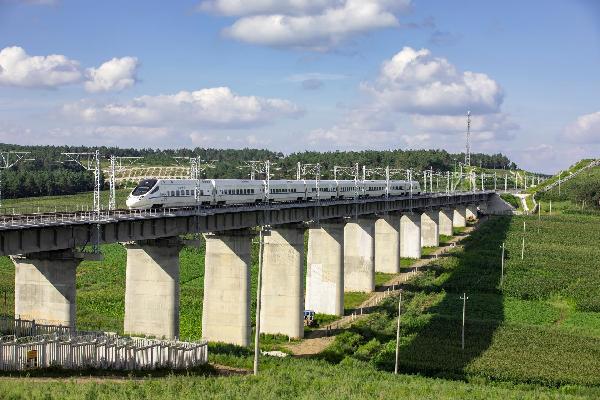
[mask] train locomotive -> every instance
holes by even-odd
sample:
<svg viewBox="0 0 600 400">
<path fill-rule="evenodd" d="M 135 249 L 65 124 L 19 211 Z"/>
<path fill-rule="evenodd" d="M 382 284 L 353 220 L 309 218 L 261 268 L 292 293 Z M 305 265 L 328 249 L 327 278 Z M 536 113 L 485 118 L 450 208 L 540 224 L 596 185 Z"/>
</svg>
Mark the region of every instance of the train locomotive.
<svg viewBox="0 0 600 400">
<path fill-rule="evenodd" d="M 224 179 L 204 179 L 199 181 L 191 179 L 144 179 L 135 187 L 127 198 L 126 205 L 130 209 L 170 208 L 194 206 L 199 204 L 205 206 L 216 206 L 270 202 L 289 202 L 355 198 L 384 197 L 386 193 L 386 180 L 368 180 L 355 182 L 354 180 L 315 180 L 270 180 Z M 389 180 L 389 196 L 406 196 L 412 192 L 415 196 L 421 193 L 420 186 L 417 181 Z"/>
</svg>

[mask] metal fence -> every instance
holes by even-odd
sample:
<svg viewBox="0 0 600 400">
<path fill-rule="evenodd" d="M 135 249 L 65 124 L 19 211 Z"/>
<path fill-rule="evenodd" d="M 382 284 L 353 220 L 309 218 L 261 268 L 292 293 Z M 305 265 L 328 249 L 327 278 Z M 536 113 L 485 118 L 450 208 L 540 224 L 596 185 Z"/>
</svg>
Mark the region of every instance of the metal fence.
<svg viewBox="0 0 600 400">
<path fill-rule="evenodd" d="M 77 332 L 67 327 L 38 324 L 32 321 L 1 318 L 0 323 L 4 336 L 0 337 L 0 370 L 24 370 L 34 368 L 61 367 L 67 369 L 86 369 L 91 368 L 121 370 L 148 370 L 160 368 L 185 369 L 206 364 L 208 360 L 207 341 L 184 342 L 131 337 L 122 337 L 113 333 L 97 332 Z"/>
</svg>

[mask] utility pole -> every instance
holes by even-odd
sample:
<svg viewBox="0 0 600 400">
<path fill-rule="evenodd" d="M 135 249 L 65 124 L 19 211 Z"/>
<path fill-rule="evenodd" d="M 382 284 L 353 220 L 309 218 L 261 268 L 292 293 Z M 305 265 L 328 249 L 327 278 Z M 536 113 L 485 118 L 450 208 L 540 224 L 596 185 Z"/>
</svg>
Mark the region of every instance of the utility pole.
<svg viewBox="0 0 600 400">
<path fill-rule="evenodd" d="M 505 255 L 505 244 L 503 241 L 502 245 L 501 262 L 501 276 L 500 285 L 502 288 L 503 284 L 504 271 Z"/>
<path fill-rule="evenodd" d="M 32 159 L 24 159 L 30 152 L 6 151 L 8 152 L 0 152 L 0 210 L 2 207 L 2 172 L 16 165 L 20 162 L 25 161 L 32 161 Z"/>
<path fill-rule="evenodd" d="M 355 163 L 352 167 L 334 166 L 333 172 L 334 174 L 334 180 L 338 180 L 340 174 L 344 174 L 352 177 L 354 181 L 355 185 L 355 198 L 358 198 L 359 194 L 358 181 L 359 183 L 359 164 Z M 367 174 L 366 168 L 363 174 Z"/>
<path fill-rule="evenodd" d="M 466 307 L 466 301 L 468 298 L 464 292 L 463 295 L 460 299 L 463 300 L 462 322 L 462 334 L 461 347 L 463 351 L 465 347 L 465 327 Z"/>
<path fill-rule="evenodd" d="M 394 373 L 398 375 L 399 359 L 399 351 L 400 329 L 401 310 L 402 296 L 402 289 L 400 289 L 399 294 L 398 310 L 397 325 L 396 345 L 395 354 L 395 368 Z"/>
<path fill-rule="evenodd" d="M 498 172 L 494 171 L 494 191 L 497 191 L 497 173 Z"/>
<path fill-rule="evenodd" d="M 67 158 L 66 162 L 73 162 L 79 165 L 88 171 L 93 171 L 94 175 L 94 182 L 93 205 L 96 223 L 96 233 L 92 247 L 94 255 L 100 253 L 99 245 L 100 239 L 101 224 L 100 226 L 101 212 L 100 196 L 101 188 L 101 181 L 100 156 L 99 149 L 94 152 L 68 153 L 60 153 Z"/>
<path fill-rule="evenodd" d="M 471 125 L 471 113 L 469 110 L 467 113 L 467 129 L 466 140 L 467 138 L 466 144 L 465 165 L 467 166 L 471 166 L 471 150 L 470 141 L 471 131 L 470 133 Z"/>
<path fill-rule="evenodd" d="M 122 172 L 128 167 L 144 157 L 122 157 L 111 155 L 110 158 L 109 185 L 109 210 L 112 211 L 116 209 L 116 176 L 117 172 Z"/>
<path fill-rule="evenodd" d="M 389 196 L 389 192 L 390 174 L 390 170 L 389 165 L 387 165 L 385 170 L 386 178 L 386 198 L 390 197 Z"/>
</svg>

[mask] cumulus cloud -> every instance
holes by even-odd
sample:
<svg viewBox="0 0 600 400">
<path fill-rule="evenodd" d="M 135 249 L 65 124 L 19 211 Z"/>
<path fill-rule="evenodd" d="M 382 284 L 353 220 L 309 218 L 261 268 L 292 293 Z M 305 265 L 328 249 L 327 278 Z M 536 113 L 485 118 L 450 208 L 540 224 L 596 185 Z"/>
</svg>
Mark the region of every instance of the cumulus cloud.
<svg viewBox="0 0 600 400">
<path fill-rule="evenodd" d="M 64 106 L 63 110 L 65 114 L 79 119 L 87 123 L 106 125 L 137 126 L 163 126 L 167 125 L 186 126 L 199 126 L 218 128 L 242 128 L 267 124 L 278 118 L 302 116 L 302 109 L 290 101 L 274 98 L 265 98 L 253 96 L 242 96 L 235 93 L 225 86 L 194 91 L 182 91 L 176 94 L 138 97 L 128 102 L 120 103 L 98 104 L 86 102 L 80 102 Z"/>
<path fill-rule="evenodd" d="M 27 54 L 23 48 L 16 46 L 3 48 L 0 52 L 0 85 L 9 86 L 27 87 L 31 88 L 36 87 L 51 88 L 69 84 L 78 83 L 82 78 L 79 62 L 70 59 L 63 55 L 31 56 Z"/>
<path fill-rule="evenodd" d="M 435 57 L 426 49 L 416 50 L 407 47 L 383 63 L 378 76 L 369 82 L 363 82 L 360 87 L 365 95 L 363 101 L 346 111 L 338 123 L 328 128 L 312 130 L 306 138 L 310 145 L 327 145 L 338 147 L 359 146 L 364 148 L 409 146 L 422 148 L 429 146 L 455 148 L 457 143 L 463 143 L 466 121 L 465 113 L 469 109 L 473 110 L 472 125 L 473 140 L 480 143 L 480 148 L 485 143 L 512 139 L 519 127 L 509 116 L 501 111 L 503 92 L 499 85 L 487 75 L 468 71 L 463 72 L 444 58 Z"/>
<path fill-rule="evenodd" d="M 575 122 L 566 127 L 563 133 L 563 138 L 571 142 L 578 143 L 600 143 L 600 111 L 583 115 L 577 118 Z"/>
<path fill-rule="evenodd" d="M 119 91 L 134 85 L 136 81 L 136 70 L 138 66 L 138 60 L 134 57 L 113 58 L 97 68 L 88 68 L 84 74 L 79 62 L 63 55 L 31 56 L 21 47 L 13 46 L 0 50 L 0 86 L 9 86 L 29 88 L 55 88 L 66 85 L 83 83 L 86 90 L 90 92 L 113 91 Z"/>
<path fill-rule="evenodd" d="M 407 10 L 410 6 L 410 0 L 243 0 L 204 0 L 199 7 L 201 11 L 217 13 L 228 16 L 239 17 L 233 24 L 224 31 L 227 36 L 248 43 L 277 47 L 287 47 L 320 51 L 326 51 L 339 44 L 352 35 L 379 29 L 400 26 L 395 13 Z"/>
<path fill-rule="evenodd" d="M 114 58 L 104 63 L 97 68 L 88 68 L 87 73 L 88 79 L 85 83 L 85 89 L 90 92 L 119 91 L 134 85 L 136 81 L 136 72 L 138 65 L 138 60 L 134 57 L 124 57 L 122 58 Z"/>
<path fill-rule="evenodd" d="M 468 108 L 477 114 L 495 113 L 499 111 L 505 95 L 499 84 L 485 74 L 468 71 L 461 72 L 446 59 L 433 56 L 430 51 L 426 49 L 416 50 L 409 47 L 405 47 L 391 59 L 384 62 L 376 82 L 363 84 L 363 89 L 370 94 L 383 106 L 389 107 L 401 112 L 420 114 L 457 115 L 463 114 Z"/>
</svg>

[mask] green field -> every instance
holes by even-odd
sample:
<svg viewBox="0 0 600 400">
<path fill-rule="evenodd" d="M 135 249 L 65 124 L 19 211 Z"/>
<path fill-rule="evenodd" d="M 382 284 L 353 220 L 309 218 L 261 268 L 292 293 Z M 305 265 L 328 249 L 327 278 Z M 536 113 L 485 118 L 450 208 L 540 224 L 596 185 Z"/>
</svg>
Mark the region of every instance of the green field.
<svg viewBox="0 0 600 400">
<path fill-rule="evenodd" d="M 142 380 L 123 380 L 102 382 L 94 378 L 87 380 L 64 379 L 55 381 L 30 379 L 20 379 L 0 380 L 0 393 L 3 399 L 65 400 L 78 399 L 216 399 L 313 399 L 317 398 L 334 399 L 482 399 L 566 399 L 570 400 L 599 398 L 599 389 L 573 386 L 553 389 L 533 385 L 502 383 L 492 383 L 481 380 L 465 382 L 406 375 L 396 375 L 378 371 L 368 363 L 348 358 L 340 365 L 333 365 L 323 361 L 300 359 L 263 359 L 262 370 L 260 377 L 249 376 L 211 377 L 184 376 Z M 237 357 L 246 361 L 252 361 L 246 357 Z"/>
<path fill-rule="evenodd" d="M 43 212 L 68 211 L 93 209 L 93 192 L 85 192 L 73 195 L 57 196 L 36 197 L 2 200 L 2 213 L 10 214 L 14 212 L 16 213 L 35 212 Z M 116 204 L 117 208 L 126 208 L 125 201 L 132 189 L 120 189 L 116 191 Z M 109 191 L 101 191 L 101 204 L 104 209 L 108 208 L 109 196 Z"/>
<path fill-rule="evenodd" d="M 597 243 L 600 232 L 600 216 L 576 214 L 548 215 L 541 216 L 495 217 L 485 223 L 465 241 L 464 249 L 458 248 L 428 268 L 405 287 L 400 348 L 400 376 L 393 376 L 397 299 L 391 298 L 381 303 L 375 313 L 357 323 L 340 335 L 326 351 L 312 360 L 291 358 L 280 360 L 263 357 L 262 374 L 259 378 L 248 376 L 227 377 L 177 376 L 140 381 L 98 382 L 9 381 L 0 379 L 0 398 L 159 398 L 163 397 L 208 398 L 313 398 L 327 393 L 332 398 L 596 398 L 600 395 L 600 252 Z M 77 316 L 79 328 L 122 331 L 124 310 L 125 270 L 125 251 L 121 245 L 103 245 L 104 260 L 100 262 L 83 262 L 77 272 Z M 204 250 L 184 248 L 181 253 L 181 336 L 184 340 L 201 338 Z M 210 355 L 212 362 L 244 368 L 251 368 L 251 350 L 211 344 Z M 8 258 L 0 258 L 0 289 L 6 294 L 3 312 L 13 313 L 14 268 Z M 468 295 L 465 351 L 460 349 L 460 336 L 462 302 L 459 298 L 465 291 Z M 348 310 L 366 299 L 365 294 L 347 294 L 345 304 Z M 500 247 L 503 241 L 506 245 L 505 277 L 500 286 Z M 264 348 L 276 348 L 285 338 L 270 338 L 264 341 Z M 256 283 L 257 246 L 253 246 L 253 294 Z M 380 285 L 391 276 L 378 274 L 375 278 Z M 524 260 L 520 260 L 523 236 L 525 240 Z M 332 321 L 329 317 L 319 316 L 324 324 Z M 410 263 L 402 260 L 403 268 Z"/>
</svg>

